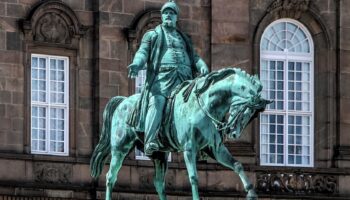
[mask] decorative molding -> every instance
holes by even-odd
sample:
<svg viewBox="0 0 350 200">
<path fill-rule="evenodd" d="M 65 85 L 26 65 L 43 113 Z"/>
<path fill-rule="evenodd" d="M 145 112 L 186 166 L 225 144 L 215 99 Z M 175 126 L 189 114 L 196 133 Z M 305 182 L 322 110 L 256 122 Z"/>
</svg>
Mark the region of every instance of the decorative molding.
<svg viewBox="0 0 350 200">
<path fill-rule="evenodd" d="M 80 38 L 84 35 L 88 28 L 82 25 L 81 25 L 77 17 L 72 9 L 62 2 L 58 1 L 45 1 L 40 4 L 32 9 L 29 15 L 26 20 L 22 21 L 21 25 L 24 32 L 26 41 L 40 43 L 60 45 L 76 49 L 80 46 L 78 43 Z"/>
<path fill-rule="evenodd" d="M 270 5 L 267 9 L 267 11 L 272 13 L 276 16 L 274 17 L 281 18 L 288 17 L 296 19 L 300 18 L 301 14 L 307 10 L 309 9 L 310 4 L 310 0 L 277 0 L 270 4 Z"/>
<path fill-rule="evenodd" d="M 270 173 L 265 172 L 256 174 L 257 178 L 257 190 L 262 193 L 287 193 L 300 194 L 321 193 L 325 193 L 330 194 L 337 193 L 338 187 L 338 182 L 336 176 L 328 175 L 323 175 L 307 173 Z"/>
<path fill-rule="evenodd" d="M 48 183 L 64 183 L 62 184 L 70 183 L 70 180 L 72 176 L 72 166 L 69 164 L 49 163 L 45 163 L 37 162 L 39 163 L 34 163 L 33 169 L 34 179 L 35 177 L 35 182 Z"/>
</svg>

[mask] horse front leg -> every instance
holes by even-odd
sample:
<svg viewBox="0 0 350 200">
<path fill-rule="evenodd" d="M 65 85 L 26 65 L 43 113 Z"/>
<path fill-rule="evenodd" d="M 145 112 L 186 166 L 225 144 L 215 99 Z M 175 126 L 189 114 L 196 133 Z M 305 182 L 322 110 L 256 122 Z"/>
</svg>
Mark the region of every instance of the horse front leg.
<svg viewBox="0 0 350 200">
<path fill-rule="evenodd" d="M 244 171 L 243 167 L 241 163 L 234 159 L 226 147 L 222 144 L 217 148 L 212 148 L 214 149 L 212 152 L 215 157 L 216 160 L 221 164 L 231 169 L 236 173 L 238 174 L 243 184 L 245 191 L 248 193 L 246 198 L 250 200 L 257 199 L 257 195 L 252 184 Z"/>
<path fill-rule="evenodd" d="M 196 160 L 197 152 L 195 152 L 195 151 L 191 149 L 189 150 L 184 151 L 184 157 L 187 170 L 191 186 L 193 200 L 199 200 L 198 185 L 198 177 L 196 164 Z"/>
<path fill-rule="evenodd" d="M 165 183 L 165 177 L 167 169 L 167 164 L 168 160 L 167 159 L 169 154 L 168 153 L 160 152 L 156 152 L 154 155 L 153 161 L 155 166 L 154 184 L 160 200 L 166 200 Z"/>
</svg>

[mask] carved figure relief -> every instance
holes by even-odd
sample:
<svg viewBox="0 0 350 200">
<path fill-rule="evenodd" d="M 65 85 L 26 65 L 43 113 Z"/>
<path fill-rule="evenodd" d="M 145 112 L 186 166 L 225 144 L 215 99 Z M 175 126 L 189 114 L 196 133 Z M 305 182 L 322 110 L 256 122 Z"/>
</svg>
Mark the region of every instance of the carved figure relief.
<svg viewBox="0 0 350 200">
<path fill-rule="evenodd" d="M 35 40 L 39 41 L 55 43 L 70 43 L 70 35 L 72 34 L 72 30 L 70 33 L 68 27 L 64 20 L 58 15 L 55 13 L 49 13 L 47 14 L 46 14 L 40 19 L 36 28 L 35 36 Z"/>
<path fill-rule="evenodd" d="M 257 175 L 257 190 L 264 193 L 301 193 L 299 194 L 306 193 L 335 193 L 337 189 L 337 180 L 334 176 L 313 174 L 284 173 L 261 173 Z"/>
<path fill-rule="evenodd" d="M 309 8 L 310 0 L 276 0 L 271 4 L 267 10 L 269 12 L 271 12 L 275 14 L 277 18 L 289 17 L 297 19 L 300 18 L 302 12 L 306 11 Z"/>
<path fill-rule="evenodd" d="M 41 163 L 35 163 L 34 166 L 34 173 L 35 180 L 36 182 L 51 183 L 70 183 L 70 179 L 72 174 L 72 169 L 71 165 L 65 164 L 42 163 Z"/>
</svg>

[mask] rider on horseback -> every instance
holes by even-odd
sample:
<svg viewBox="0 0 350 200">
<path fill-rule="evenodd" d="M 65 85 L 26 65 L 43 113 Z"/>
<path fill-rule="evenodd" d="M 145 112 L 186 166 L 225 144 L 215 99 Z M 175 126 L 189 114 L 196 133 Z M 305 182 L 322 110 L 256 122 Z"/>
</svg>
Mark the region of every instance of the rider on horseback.
<svg viewBox="0 0 350 200">
<path fill-rule="evenodd" d="M 208 68 L 204 61 L 195 53 L 190 38 L 176 28 L 176 25 L 179 9 L 175 2 L 169 1 L 161 7 L 162 24 L 157 26 L 154 30 L 150 30 L 144 35 L 140 46 L 134 58 L 133 63 L 128 66 L 129 73 L 129 77 L 134 78 L 137 76 L 139 70 L 146 68 L 147 73 L 145 86 L 141 95 L 141 99 L 138 103 L 137 107 L 132 114 L 129 120 L 129 124 L 139 131 L 145 132 L 145 155 L 151 155 L 155 151 L 159 150 L 159 145 L 156 137 L 159 131 L 161 125 L 164 109 L 167 99 L 176 86 L 187 80 L 193 79 L 193 75 L 196 71 L 202 74 L 208 74 Z"/>
</svg>

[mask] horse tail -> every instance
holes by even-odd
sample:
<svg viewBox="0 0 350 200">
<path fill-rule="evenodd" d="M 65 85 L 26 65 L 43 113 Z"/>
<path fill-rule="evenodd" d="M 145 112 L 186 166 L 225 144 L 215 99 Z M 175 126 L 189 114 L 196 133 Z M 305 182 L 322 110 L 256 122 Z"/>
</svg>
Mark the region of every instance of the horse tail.
<svg viewBox="0 0 350 200">
<path fill-rule="evenodd" d="M 95 148 L 90 161 L 90 166 L 91 176 L 94 178 L 98 178 L 101 173 L 106 160 L 110 153 L 111 147 L 110 143 L 111 131 L 111 126 L 112 122 L 113 114 L 117 107 L 125 98 L 126 97 L 116 96 L 111 99 L 107 104 L 104 110 L 103 115 L 103 124 L 99 142 Z"/>
</svg>

